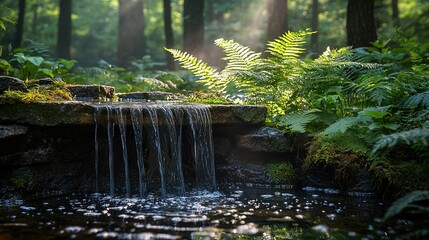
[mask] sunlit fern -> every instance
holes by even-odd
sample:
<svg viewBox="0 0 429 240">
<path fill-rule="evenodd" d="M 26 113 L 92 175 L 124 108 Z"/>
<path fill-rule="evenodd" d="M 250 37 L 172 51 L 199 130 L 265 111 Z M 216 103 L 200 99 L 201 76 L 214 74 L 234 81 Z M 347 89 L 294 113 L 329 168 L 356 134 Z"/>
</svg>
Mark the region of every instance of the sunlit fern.
<svg viewBox="0 0 429 240">
<path fill-rule="evenodd" d="M 288 75 L 297 72 L 292 70 L 287 73 L 284 69 L 287 67 L 293 68 L 297 65 L 287 65 L 281 61 L 288 59 L 297 59 L 304 51 L 305 37 L 312 33 L 308 31 L 302 31 L 300 32 L 290 32 L 286 33 L 279 38 L 267 44 L 268 48 L 267 52 L 271 53 L 270 61 L 261 57 L 261 53 L 255 52 L 248 47 L 240 44 L 232 40 L 216 39 L 215 44 L 223 50 L 226 56 L 224 58 L 227 62 L 226 68 L 219 72 L 215 69 L 209 66 L 204 62 L 188 53 L 179 50 L 171 49 L 165 49 L 181 64 L 183 68 L 190 70 L 193 74 L 199 77 L 199 81 L 206 85 L 210 90 L 218 93 L 227 94 L 227 88 L 231 88 L 237 92 L 249 94 L 254 96 L 267 95 L 276 98 L 281 91 L 278 91 L 278 83 L 286 80 Z M 258 100 L 263 98 L 256 97 Z"/>
<path fill-rule="evenodd" d="M 305 48 L 303 46 L 305 45 L 307 36 L 315 33 L 308 30 L 303 31 L 293 32 L 289 32 L 285 33 L 278 38 L 274 40 L 267 43 L 267 52 L 271 54 L 275 58 L 279 59 L 281 61 L 295 59 L 299 58 L 301 54 L 305 52 Z"/>
<path fill-rule="evenodd" d="M 214 92 L 220 93 L 224 93 L 228 83 L 221 77 L 219 72 L 215 69 L 203 61 L 186 52 L 179 50 L 175 49 L 171 49 L 165 48 L 166 51 L 170 52 L 175 60 L 179 62 L 182 66 L 184 68 L 191 71 L 195 75 L 200 78 L 199 81 L 201 82 Z"/>
</svg>

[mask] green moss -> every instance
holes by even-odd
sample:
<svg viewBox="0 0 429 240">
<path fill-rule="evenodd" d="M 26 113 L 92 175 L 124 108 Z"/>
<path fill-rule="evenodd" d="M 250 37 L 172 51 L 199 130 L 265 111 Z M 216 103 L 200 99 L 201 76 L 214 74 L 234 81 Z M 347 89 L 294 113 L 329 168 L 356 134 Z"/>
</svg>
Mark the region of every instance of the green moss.
<svg viewBox="0 0 429 240">
<path fill-rule="evenodd" d="M 288 163 L 272 163 L 274 164 L 269 164 L 267 167 L 267 171 L 268 181 L 273 184 L 286 183 L 290 183 L 294 180 L 295 176 L 295 172 L 293 167 L 292 164 Z"/>
<path fill-rule="evenodd" d="M 335 178 L 341 188 L 347 189 L 353 180 L 356 173 L 362 169 L 369 169 L 370 159 L 362 152 L 351 150 L 343 145 L 338 143 L 334 140 L 321 137 L 315 137 L 311 143 L 306 157 L 303 164 L 303 171 L 306 172 L 313 167 L 321 166 L 331 168 L 335 170 Z"/>
<path fill-rule="evenodd" d="M 429 189 L 429 180 L 428 176 L 429 170 L 429 159 L 427 155 L 422 153 L 426 151 L 426 148 L 418 150 L 407 145 L 403 144 L 394 147 L 388 154 L 373 156 L 373 162 L 370 168 L 376 178 L 377 186 L 384 190 L 388 189 L 392 195 L 399 196 L 414 190 L 425 189 Z"/>
<path fill-rule="evenodd" d="M 207 104 L 234 104 L 223 96 L 219 94 L 213 93 L 199 92 L 195 92 L 188 95 L 183 98 L 183 101 L 189 102 L 193 102 Z"/>
<path fill-rule="evenodd" d="M 0 104 L 10 103 L 25 103 L 45 101 L 54 101 L 71 100 L 72 97 L 69 91 L 63 88 L 36 88 L 26 91 L 28 92 L 18 91 L 5 91 L 0 97 Z"/>
<path fill-rule="evenodd" d="M 22 189 L 26 186 L 27 182 L 21 177 L 14 177 L 10 180 L 12 185 L 15 188 Z"/>
</svg>

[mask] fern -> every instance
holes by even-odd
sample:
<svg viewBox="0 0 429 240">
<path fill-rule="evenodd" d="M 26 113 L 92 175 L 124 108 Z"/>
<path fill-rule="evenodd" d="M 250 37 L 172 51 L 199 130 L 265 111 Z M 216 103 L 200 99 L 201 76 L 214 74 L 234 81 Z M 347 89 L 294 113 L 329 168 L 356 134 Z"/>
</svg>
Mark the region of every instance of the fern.
<svg viewBox="0 0 429 240">
<path fill-rule="evenodd" d="M 344 117 L 332 124 L 321 133 L 324 135 L 326 135 L 331 137 L 336 134 L 339 133 L 344 133 L 350 128 L 356 125 L 361 123 L 365 123 L 371 121 L 371 117 L 367 116 L 358 116 L 356 117 Z"/>
<path fill-rule="evenodd" d="M 165 50 L 171 53 L 174 59 L 180 63 L 184 68 L 189 70 L 195 75 L 200 78 L 199 81 L 203 83 L 210 89 L 218 93 L 226 93 L 226 90 L 228 83 L 225 79 L 221 77 L 219 72 L 215 69 L 211 67 L 206 63 L 199 59 L 186 52 L 179 50 L 173 49 L 169 49 L 165 48 Z"/>
<path fill-rule="evenodd" d="M 305 40 L 308 35 L 315 33 L 308 30 L 304 31 L 294 32 L 289 31 L 273 41 L 269 41 L 267 44 L 267 52 L 271 54 L 275 58 L 279 59 L 280 62 L 288 60 L 297 59 L 305 50 L 304 46 L 306 42 Z"/>
<path fill-rule="evenodd" d="M 387 221 L 398 216 L 405 211 L 410 209 L 411 208 L 418 208 L 418 205 L 415 204 L 422 201 L 429 201 L 429 191 L 414 191 L 397 200 L 390 206 L 385 215 L 383 219 L 383 221 Z M 426 208 L 426 214 L 428 214 L 429 216 L 429 209 Z"/>
<path fill-rule="evenodd" d="M 408 145 L 420 143 L 427 145 L 429 141 L 429 129 L 425 128 L 418 128 L 410 130 L 399 132 L 384 136 L 378 141 L 376 143 L 373 147 L 372 153 L 375 153 L 380 150 L 385 148 L 389 148 L 393 147 L 399 143 L 402 142 Z"/>
<path fill-rule="evenodd" d="M 248 47 L 235 42 L 232 40 L 224 40 L 223 38 L 215 40 L 215 45 L 223 49 L 226 55 L 227 56 L 223 59 L 227 61 L 227 65 L 224 71 L 247 71 L 251 70 L 254 66 L 262 64 L 261 54 L 253 51 Z"/>
<path fill-rule="evenodd" d="M 421 107 L 424 108 L 428 109 L 429 107 L 429 91 L 424 91 L 426 92 L 419 93 L 410 97 L 402 103 L 403 106 L 409 108 Z"/>
<path fill-rule="evenodd" d="M 317 114 L 311 113 L 315 111 L 310 111 L 300 114 L 293 114 L 285 115 L 280 117 L 279 125 L 284 127 L 288 127 L 291 131 L 304 133 L 306 129 L 305 128 L 307 124 L 318 118 Z"/>
</svg>

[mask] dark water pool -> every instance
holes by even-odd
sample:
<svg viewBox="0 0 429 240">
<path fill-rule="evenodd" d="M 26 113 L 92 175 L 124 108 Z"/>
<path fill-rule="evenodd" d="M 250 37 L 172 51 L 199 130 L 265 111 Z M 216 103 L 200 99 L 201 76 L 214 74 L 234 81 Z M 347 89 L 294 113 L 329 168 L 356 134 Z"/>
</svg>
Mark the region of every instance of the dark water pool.
<svg viewBox="0 0 429 240">
<path fill-rule="evenodd" d="M 164 199 L 151 195 L 145 198 L 121 198 L 98 194 L 65 196 L 49 198 L 33 201 L 2 201 L 0 208 L 0 239 L 268 239 L 392 239 L 395 233 L 391 227 L 380 227 L 380 220 L 385 210 L 384 204 L 376 200 L 373 196 L 357 194 L 343 195 L 329 189 L 317 189 L 307 188 L 297 192 L 285 186 L 270 186 L 251 184 L 224 186 L 218 192 L 213 193 L 203 192 L 193 192 L 184 197 L 175 197 Z"/>
</svg>

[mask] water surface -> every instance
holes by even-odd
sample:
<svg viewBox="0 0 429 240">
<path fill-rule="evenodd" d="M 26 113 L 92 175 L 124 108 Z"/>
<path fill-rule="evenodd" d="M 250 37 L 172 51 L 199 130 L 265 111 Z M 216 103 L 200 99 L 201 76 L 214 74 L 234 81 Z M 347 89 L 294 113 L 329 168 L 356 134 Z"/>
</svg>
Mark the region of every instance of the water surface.
<svg viewBox="0 0 429 240">
<path fill-rule="evenodd" d="M 80 239 L 252 239 L 372 239 L 389 238 L 395 234 L 390 227 L 380 228 L 380 220 L 385 210 L 384 204 L 376 200 L 373 196 L 358 194 L 343 195 L 334 190 L 306 188 L 299 191 L 292 190 L 287 186 L 270 186 L 253 184 L 221 186 L 219 192 L 192 192 L 183 197 L 168 197 L 163 199 L 156 195 L 149 195 L 143 198 L 137 197 L 124 198 L 98 194 L 61 196 L 31 201 L 3 201 L 0 208 L 0 239 Z"/>
</svg>

